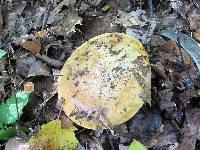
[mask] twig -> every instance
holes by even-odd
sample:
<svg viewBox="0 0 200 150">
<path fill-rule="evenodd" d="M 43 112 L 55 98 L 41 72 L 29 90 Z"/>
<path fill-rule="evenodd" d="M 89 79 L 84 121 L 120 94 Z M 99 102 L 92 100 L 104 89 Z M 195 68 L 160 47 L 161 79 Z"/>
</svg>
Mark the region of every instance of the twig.
<svg viewBox="0 0 200 150">
<path fill-rule="evenodd" d="M 48 17 L 49 19 L 50 11 L 51 6 L 49 6 L 45 12 L 43 19 L 42 26 L 42 32 L 44 30 L 47 23 Z"/>
<path fill-rule="evenodd" d="M 149 10 L 149 17 L 152 18 L 153 14 L 153 4 L 152 0 L 148 0 Z"/>
<path fill-rule="evenodd" d="M 64 65 L 64 62 L 62 62 L 58 60 L 53 59 L 45 55 L 43 55 L 37 54 L 36 57 L 37 58 L 44 62 L 53 67 L 60 67 Z"/>
</svg>

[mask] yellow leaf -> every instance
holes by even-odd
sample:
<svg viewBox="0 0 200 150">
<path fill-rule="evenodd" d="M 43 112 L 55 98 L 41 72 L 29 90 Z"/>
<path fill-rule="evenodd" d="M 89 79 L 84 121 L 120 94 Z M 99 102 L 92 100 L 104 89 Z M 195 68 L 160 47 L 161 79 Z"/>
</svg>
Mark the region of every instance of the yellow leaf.
<svg viewBox="0 0 200 150">
<path fill-rule="evenodd" d="M 56 150 L 63 149 L 72 150 L 76 149 L 76 147 L 78 143 L 78 141 L 75 136 L 74 131 L 78 129 L 72 125 L 70 126 L 66 129 L 61 129 L 61 121 L 59 120 L 54 120 L 42 126 L 41 125 L 41 129 L 37 135 L 32 137 L 31 138 L 29 141 L 30 146 L 30 150 L 42 149 L 45 150 Z"/>
<path fill-rule="evenodd" d="M 105 12 L 109 10 L 109 5 L 106 5 L 102 7 L 102 11 Z"/>
</svg>

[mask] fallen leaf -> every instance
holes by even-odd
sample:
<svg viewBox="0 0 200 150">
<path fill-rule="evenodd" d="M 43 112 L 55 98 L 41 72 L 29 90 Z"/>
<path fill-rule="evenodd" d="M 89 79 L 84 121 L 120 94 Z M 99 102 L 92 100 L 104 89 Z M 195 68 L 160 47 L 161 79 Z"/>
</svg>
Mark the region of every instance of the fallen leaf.
<svg viewBox="0 0 200 150">
<path fill-rule="evenodd" d="M 176 52 L 177 55 L 180 55 L 179 48 L 177 44 L 176 45 L 176 41 L 172 40 L 167 41 L 165 44 L 164 44 L 157 48 L 155 52 L 158 51 L 165 52 L 169 52 L 167 53 L 172 52 L 170 53 Z"/>
<path fill-rule="evenodd" d="M 47 8 L 45 7 L 36 7 L 36 11 L 35 9 L 36 13 L 34 16 L 33 27 L 34 28 L 36 28 L 34 29 L 42 27 L 44 16 L 47 11 Z"/>
<path fill-rule="evenodd" d="M 146 16 L 143 14 L 147 13 L 143 10 L 139 9 L 135 10 L 137 11 L 133 11 L 129 13 L 127 13 L 123 11 L 119 10 L 117 17 L 115 18 L 115 22 L 118 24 L 120 24 L 124 26 L 125 28 L 128 27 L 136 25 L 143 26 L 147 23 L 143 21 L 140 18 L 144 17 L 142 18 L 146 19 Z"/>
<path fill-rule="evenodd" d="M 184 123 L 184 128 L 182 129 L 182 133 L 183 135 L 181 143 L 179 145 L 178 150 L 195 150 L 195 148 L 197 137 L 198 130 L 200 127 L 200 113 L 199 108 L 194 109 L 194 108 L 192 109 L 187 109 L 185 113 L 186 113 L 186 121 Z"/>
<path fill-rule="evenodd" d="M 129 127 L 129 134 L 133 140 L 133 138 L 134 138 L 139 140 L 144 143 L 145 143 L 153 138 L 152 137 L 156 134 L 156 136 L 158 131 L 159 133 L 162 127 L 162 119 L 158 112 L 153 112 L 151 111 L 147 113 L 140 111 L 132 118 Z M 149 128 L 150 127 L 152 128 Z"/>
<path fill-rule="evenodd" d="M 16 54 L 19 56 L 16 60 L 16 72 L 20 75 L 24 77 L 27 77 L 28 75 L 29 70 L 32 64 L 36 61 L 37 61 L 34 55 L 33 54 L 25 53 L 21 51 L 20 52 Z"/>
<path fill-rule="evenodd" d="M 178 13 L 181 8 L 182 5 L 183 7 L 183 3 L 182 0 L 170 0 L 171 7 L 176 11 L 177 11 Z"/>
<path fill-rule="evenodd" d="M 89 150 L 104 150 L 102 145 L 100 141 L 97 139 L 96 138 L 92 139 L 92 140 L 88 142 L 88 146 Z"/>
<path fill-rule="evenodd" d="M 54 11 L 51 11 L 49 16 L 48 19 L 47 24 L 51 24 L 55 22 L 59 21 L 60 17 L 59 18 L 59 14 L 63 6 L 74 6 L 76 2 L 76 0 L 64 0 L 58 4 L 53 10 Z"/>
<path fill-rule="evenodd" d="M 41 48 L 41 43 L 40 42 L 36 40 L 31 40 L 33 41 L 26 41 L 22 43 L 22 47 L 27 50 L 33 53 L 34 54 L 38 54 L 40 52 Z"/>
<path fill-rule="evenodd" d="M 71 150 L 75 150 L 77 146 L 78 142 L 78 141 L 75 136 L 74 131 L 78 129 L 72 125 L 70 126 L 66 129 L 62 129 L 61 126 L 61 121 L 57 120 L 54 120 L 50 122 L 41 126 L 41 130 L 39 131 L 37 135 L 33 136 L 29 141 L 30 146 L 30 150 L 40 149 L 47 150 L 55 150 L 62 149 Z"/>
<path fill-rule="evenodd" d="M 191 57 L 187 51 L 183 49 L 181 49 L 181 55 L 182 59 L 185 64 L 191 64 L 192 66 L 196 66 L 195 65 Z"/>
<path fill-rule="evenodd" d="M 76 9 L 72 8 L 68 8 L 67 13 L 59 22 L 58 20 L 58 23 L 53 27 L 52 28 L 53 31 L 60 35 L 70 36 L 71 34 L 75 32 L 75 26 L 79 24 L 80 26 L 82 23 L 82 18 L 78 16 L 78 13 Z"/>
<path fill-rule="evenodd" d="M 160 97 L 160 103 L 159 108 L 160 106 L 161 110 L 165 110 L 170 112 L 174 109 L 176 105 L 175 102 L 172 101 L 173 93 L 170 89 L 164 89 L 166 90 L 162 90 L 158 91 L 159 99 Z"/>
<path fill-rule="evenodd" d="M 61 128 L 64 129 L 65 129 L 72 125 L 73 123 L 66 115 L 62 115 L 64 116 L 61 116 Z"/>
<path fill-rule="evenodd" d="M 20 91 L 16 93 L 17 94 L 12 96 L 8 99 L 7 99 L 5 103 L 3 102 L 1 103 L 0 108 L 1 112 L 0 113 L 0 126 L 4 124 L 10 124 L 15 122 L 22 113 L 22 111 L 24 107 L 28 102 L 29 98 L 29 94 L 23 91 Z"/>
<path fill-rule="evenodd" d="M 16 136 L 17 132 L 15 127 L 9 127 L 3 126 L 5 127 L 0 127 L 0 140 L 6 140 L 15 136 Z"/>
<path fill-rule="evenodd" d="M 195 38 L 199 41 L 200 41 L 200 28 L 198 28 L 194 33 Z"/>
<path fill-rule="evenodd" d="M 199 10 L 195 9 L 193 8 L 195 7 L 191 7 L 187 14 L 188 21 L 190 25 L 190 28 L 194 30 L 197 30 L 200 26 L 200 17 Z"/>
<path fill-rule="evenodd" d="M 149 25 L 142 28 L 141 29 L 141 25 L 136 28 L 135 26 L 130 26 L 126 27 L 126 33 L 130 35 L 135 38 L 140 39 L 143 44 L 144 44 L 148 43 L 151 39 L 151 37 L 153 34 L 157 24 L 155 20 L 150 21 L 148 24 Z M 147 22 L 146 23 L 147 25 Z"/>
<path fill-rule="evenodd" d="M 43 63 L 39 61 L 35 61 L 31 66 L 28 73 L 28 77 L 33 76 L 50 76 L 50 70 L 48 66 L 47 66 Z"/>
<path fill-rule="evenodd" d="M 187 35 L 179 32 L 175 32 L 171 30 L 164 30 L 160 32 L 160 34 L 169 38 L 176 41 L 177 42 L 190 54 L 194 61 L 197 66 L 198 70 L 200 70 L 200 48 L 199 43 L 198 43 L 193 39 Z"/>
<path fill-rule="evenodd" d="M 173 125 L 167 122 L 165 122 L 163 130 L 163 133 L 159 136 L 157 140 L 157 143 L 154 147 L 153 145 L 153 149 L 159 150 L 162 149 L 167 149 L 169 147 L 175 146 L 173 147 L 176 148 L 178 144 L 178 137 L 176 131 L 176 130 Z M 170 149 L 173 150 L 175 149 Z"/>
</svg>

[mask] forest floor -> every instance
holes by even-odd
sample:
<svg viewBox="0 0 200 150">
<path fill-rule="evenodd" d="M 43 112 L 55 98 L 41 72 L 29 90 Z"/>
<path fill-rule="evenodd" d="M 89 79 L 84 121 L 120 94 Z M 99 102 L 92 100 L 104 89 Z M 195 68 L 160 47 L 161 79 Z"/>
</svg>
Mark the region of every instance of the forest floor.
<svg viewBox="0 0 200 150">
<path fill-rule="evenodd" d="M 200 150 L 200 78 L 199 74 L 200 50 L 200 0 L 152 0 L 111 0 L 10 0 L 4 1 L 0 0 L 0 101 L 0 149 L 13 150 L 24 144 L 33 136 L 37 134 L 42 125 L 59 118 L 64 126 L 68 126 L 72 124 L 77 128 L 75 135 L 78 140 L 79 145 L 77 149 L 106 150 L 126 150 L 134 139 L 140 142 L 149 149 L 162 150 Z M 145 104 L 130 120 L 111 129 L 99 130 L 92 130 L 81 127 L 70 121 L 63 111 L 60 103 L 58 99 L 57 88 L 57 79 L 64 63 L 76 48 L 91 38 L 104 33 L 110 33 L 112 32 L 127 33 L 141 41 L 149 55 L 152 73 L 151 80 L 151 105 Z M 25 106 L 21 108 L 23 113 L 17 112 L 17 118 L 9 122 L 3 122 L 1 118 L 6 110 L 10 113 L 17 109 L 7 110 L 3 106 L 8 106 L 7 99 L 25 88 L 31 91 L 28 102 Z M 4 132 L 9 128 L 15 129 L 11 132 Z M 28 129 L 29 131 L 23 131 L 22 128 Z"/>
</svg>

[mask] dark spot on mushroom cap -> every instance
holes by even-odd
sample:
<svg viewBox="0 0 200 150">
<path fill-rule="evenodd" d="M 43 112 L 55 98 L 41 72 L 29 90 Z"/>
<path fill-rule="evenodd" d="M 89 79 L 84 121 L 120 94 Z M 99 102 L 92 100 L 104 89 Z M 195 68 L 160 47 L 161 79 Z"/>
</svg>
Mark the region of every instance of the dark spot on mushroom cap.
<svg viewBox="0 0 200 150">
<path fill-rule="evenodd" d="M 78 86 L 80 82 L 78 81 L 77 80 L 74 84 L 76 88 Z"/>
</svg>

